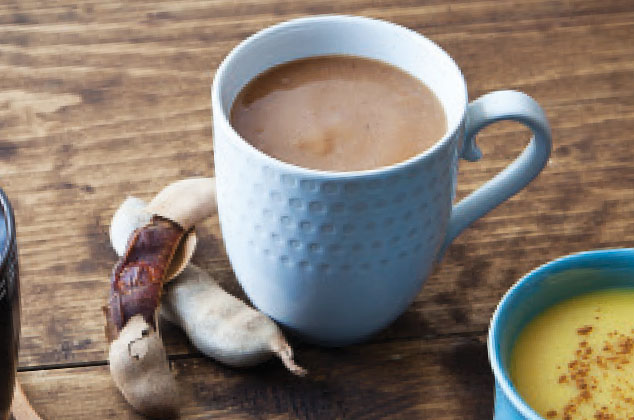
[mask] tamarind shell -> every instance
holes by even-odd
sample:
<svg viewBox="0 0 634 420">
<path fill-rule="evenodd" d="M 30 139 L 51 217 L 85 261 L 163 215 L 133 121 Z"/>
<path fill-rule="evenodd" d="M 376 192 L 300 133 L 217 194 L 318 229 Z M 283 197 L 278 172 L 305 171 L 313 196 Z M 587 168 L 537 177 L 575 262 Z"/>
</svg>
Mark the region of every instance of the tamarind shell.
<svg viewBox="0 0 634 420">
<path fill-rule="evenodd" d="M 126 253 L 120 258 L 113 271 L 111 279 L 111 287 L 109 301 L 106 309 L 107 325 L 107 336 L 112 340 L 114 331 L 120 331 L 132 316 L 140 314 L 149 325 L 156 325 L 156 313 L 162 293 L 163 285 L 167 280 L 168 269 L 175 254 L 184 236 L 184 230 L 175 223 L 160 217 L 154 216 L 148 225 L 135 230 L 127 246 Z"/>
<path fill-rule="evenodd" d="M 135 315 L 128 322 L 114 341 L 110 344 L 109 357 L 110 371 L 114 382 L 125 398 L 135 410 L 150 418 L 162 419 L 175 418 L 179 413 L 180 401 L 177 383 L 171 371 L 163 343 L 157 331 L 139 315 Z"/>
<path fill-rule="evenodd" d="M 217 209 L 215 178 L 188 178 L 169 184 L 152 199 L 145 210 L 151 214 L 160 216 L 176 223 L 186 231 L 192 228 L 201 221 L 211 216 Z"/>
</svg>

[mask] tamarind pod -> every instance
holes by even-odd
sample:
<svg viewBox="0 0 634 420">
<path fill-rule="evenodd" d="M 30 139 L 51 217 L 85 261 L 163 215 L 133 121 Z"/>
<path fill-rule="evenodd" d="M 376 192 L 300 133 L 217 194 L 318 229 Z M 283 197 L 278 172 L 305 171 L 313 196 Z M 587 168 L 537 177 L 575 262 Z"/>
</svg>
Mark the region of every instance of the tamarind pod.
<svg viewBox="0 0 634 420">
<path fill-rule="evenodd" d="M 241 300 L 223 290 L 217 282 L 204 270 L 191 263 L 176 280 L 165 287 L 161 313 L 167 320 L 181 327 L 194 345 L 204 354 L 221 362 L 234 367 L 246 367 L 255 365 L 274 356 L 278 357 L 289 371 L 299 376 L 305 376 L 308 371 L 295 363 L 292 348 L 275 322 L 263 313 L 252 308 Z"/>
<path fill-rule="evenodd" d="M 155 325 L 156 315 L 156 311 L 159 305 L 163 287 L 161 283 L 150 283 L 135 287 L 123 292 L 117 290 L 111 291 L 109 300 L 107 313 L 108 323 L 106 335 L 109 341 L 112 341 L 127 322 L 131 318 L 135 315 L 141 315 L 149 325 Z M 125 272 L 134 271 L 140 267 L 133 267 Z"/>
<path fill-rule="evenodd" d="M 183 179 L 170 184 L 164 188 L 149 202 L 145 211 L 154 215 L 158 215 L 175 222 L 185 230 L 187 231 L 203 220 L 209 217 L 217 211 L 216 192 L 216 185 L 215 178 L 204 178 L 200 177 Z"/>
<path fill-rule="evenodd" d="M 190 263 L 178 277 L 164 287 L 161 302 L 161 314 L 166 320 L 179 326 L 184 330 L 194 346 L 204 354 L 229 366 L 244 367 L 255 365 L 275 355 L 280 358 L 283 364 L 293 373 L 301 376 L 306 374 L 306 370 L 295 363 L 292 350 L 278 326 L 270 318 L 223 290 L 217 282 L 205 271 Z M 128 197 L 114 214 L 110 229 L 112 247 L 121 255 L 128 237 L 132 235 L 135 229 L 147 223 L 149 219 L 145 202 L 135 197 Z"/>
<path fill-rule="evenodd" d="M 158 216 L 154 216 L 148 225 L 142 227 L 134 232 L 128 243 L 126 251 L 115 267 L 114 272 L 115 276 L 120 276 L 124 269 L 137 263 L 144 263 L 151 267 L 150 277 L 149 281 L 162 281 L 184 234 L 184 230 L 176 223 Z M 134 277 L 126 279 L 134 282 Z"/>
<path fill-rule="evenodd" d="M 128 402 L 139 412 L 147 417 L 158 419 L 165 419 L 177 417 L 181 403 L 177 383 L 169 365 L 164 345 L 157 331 L 140 316 L 136 315 L 124 326 L 119 335 L 110 345 L 109 360 L 111 375 L 116 385 Z"/>
<path fill-rule="evenodd" d="M 215 178 L 196 178 L 178 181 L 164 188 L 134 222 L 143 227 L 133 232 L 128 242 L 128 234 L 120 235 L 122 228 L 111 226 L 111 239 L 124 239 L 115 246 L 121 257 L 111 276 L 109 301 L 104 308 L 106 319 L 106 334 L 110 343 L 109 362 L 111 375 L 117 387 L 129 403 L 140 413 L 153 418 L 169 418 L 178 416 L 180 404 L 177 385 L 169 365 L 164 345 L 159 335 L 156 319 L 164 284 L 179 274 L 189 263 L 196 247 L 196 237 L 193 229 L 194 225 L 215 211 Z M 131 226 L 130 222 L 117 218 L 118 210 L 112 220 L 120 220 L 127 226 Z M 126 202 L 133 206 L 138 203 L 139 199 Z"/>
<path fill-rule="evenodd" d="M 153 216 L 148 225 L 136 229 L 128 242 L 125 254 L 120 258 L 113 271 L 111 278 L 110 296 L 106 310 L 107 325 L 106 329 L 109 340 L 115 339 L 116 335 L 134 315 L 141 315 L 149 325 L 156 326 L 156 312 L 159 305 L 164 283 L 168 280 L 167 273 L 171 262 L 183 238 L 185 233 L 181 227 L 175 223 L 161 217 Z"/>
<path fill-rule="evenodd" d="M 109 233 L 110 241 L 118 257 L 123 256 L 126 252 L 128 242 L 135 230 L 150 223 L 153 215 L 145 211 L 147 204 L 146 202 L 136 197 L 128 196 L 114 213 L 110 224 Z M 131 208 L 134 212 L 132 217 L 129 216 Z"/>
</svg>

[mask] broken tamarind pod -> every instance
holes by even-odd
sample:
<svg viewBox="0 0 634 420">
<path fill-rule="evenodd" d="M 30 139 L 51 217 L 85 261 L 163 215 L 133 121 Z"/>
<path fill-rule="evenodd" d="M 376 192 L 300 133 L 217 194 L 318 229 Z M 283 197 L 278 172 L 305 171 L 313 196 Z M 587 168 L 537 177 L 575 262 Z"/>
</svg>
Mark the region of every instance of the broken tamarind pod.
<svg viewBox="0 0 634 420">
<path fill-rule="evenodd" d="M 152 215 L 148 223 L 137 228 L 127 241 L 126 249 L 112 273 L 109 303 L 105 310 L 107 321 L 106 331 L 109 341 L 113 340 L 133 315 L 141 314 L 151 326 L 156 324 L 155 314 L 160 301 L 163 285 L 183 270 L 192 257 L 196 242 L 195 235 L 188 234 L 196 223 L 210 216 L 216 209 L 215 178 L 191 178 L 172 183 L 159 192 L 146 208 L 144 214 L 139 216 L 145 222 L 145 215 Z M 117 249 L 124 249 L 120 243 Z"/>
<path fill-rule="evenodd" d="M 12 419 L 15 420 L 42 420 L 42 419 L 33 408 L 29 402 L 19 382 L 16 381 L 11 408 Z"/>
<path fill-rule="evenodd" d="M 165 349 L 162 341 L 154 327 L 146 322 L 145 318 L 140 315 L 135 315 L 127 323 L 120 333 L 119 337 L 111 343 L 109 354 L 110 369 L 113 380 L 128 402 L 138 411 L 148 417 L 163 419 L 177 417 L 179 409 L 178 388 L 174 377 L 170 370 Z"/>
<path fill-rule="evenodd" d="M 126 251 L 114 268 L 111 278 L 110 298 L 106 309 L 109 339 L 114 339 L 131 317 L 140 313 L 149 325 L 156 325 L 155 315 L 158 308 L 164 284 L 167 280 L 167 270 L 185 234 L 182 228 L 175 223 L 157 216 L 153 216 L 149 224 L 135 230 L 128 243 Z"/>
<path fill-rule="evenodd" d="M 156 315 L 163 291 L 163 285 L 178 274 L 188 264 L 195 248 L 196 241 L 192 231 L 194 224 L 210 215 L 215 208 L 215 180 L 211 178 L 199 178 L 176 182 L 163 189 L 150 204 L 148 211 L 151 216 L 149 221 L 143 216 L 144 224 L 136 227 L 132 235 L 126 235 L 126 245 L 118 244 L 117 249 L 124 250 L 111 275 L 109 302 L 104 309 L 107 318 L 106 333 L 110 343 L 109 360 L 111 374 L 115 383 L 126 399 L 134 408 L 149 417 L 164 418 L 175 416 L 179 411 L 178 391 L 174 377 L 170 371 L 165 349 L 158 332 Z M 200 201 L 191 201 L 191 195 Z M 169 202 L 175 203 L 173 210 Z"/>
<path fill-rule="evenodd" d="M 127 244 L 125 252 L 113 270 L 108 304 L 105 308 L 107 322 L 106 333 L 110 344 L 109 357 L 110 372 L 115 383 L 128 402 L 139 412 L 149 417 L 158 418 L 173 418 L 179 412 L 178 394 L 175 380 L 170 371 L 163 343 L 158 334 L 156 314 L 158 310 L 163 289 L 163 284 L 168 280 L 167 273 L 175 253 L 185 235 L 184 230 L 175 223 L 157 216 L 153 216 L 150 223 L 135 230 Z"/>
<path fill-rule="evenodd" d="M 176 279 L 166 286 L 161 307 L 161 313 L 167 320 L 180 326 L 186 333 L 194 345 L 204 354 L 230 366 L 240 367 L 251 366 L 271 357 L 276 354 L 291 372 L 300 375 L 305 374 L 305 370 L 295 364 L 291 348 L 277 325 L 268 317 L 225 291 L 203 270 L 191 264 Z M 145 223 L 145 203 L 136 197 L 128 197 L 116 211 L 110 227 L 112 246 L 117 250 L 138 225 Z"/>
</svg>

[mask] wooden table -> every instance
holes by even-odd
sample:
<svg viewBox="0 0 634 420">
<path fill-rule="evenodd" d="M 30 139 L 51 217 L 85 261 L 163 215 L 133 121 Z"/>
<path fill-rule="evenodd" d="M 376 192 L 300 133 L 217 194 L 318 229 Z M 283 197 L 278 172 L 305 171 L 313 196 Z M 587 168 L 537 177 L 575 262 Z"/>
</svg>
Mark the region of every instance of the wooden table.
<svg viewBox="0 0 634 420">
<path fill-rule="evenodd" d="M 587 249 L 632 246 L 634 240 L 634 4 L 631 0 L 420 1 L 408 0 L 306 0 L 127 1 L 5 0 L 0 6 L 0 184 L 10 196 L 16 209 L 21 263 L 23 319 L 19 377 L 33 403 L 46 419 L 140 419 L 120 396 L 109 375 L 102 312 L 115 255 L 108 242 L 108 224 L 115 209 L 128 194 L 150 199 L 163 185 L 184 177 L 214 174 L 209 89 L 216 66 L 241 39 L 276 22 L 308 14 L 347 13 L 388 19 L 423 33 L 444 47 L 464 70 L 471 99 L 491 90 L 508 88 L 526 91 L 542 104 L 552 124 L 554 147 L 548 167 L 528 188 L 478 222 L 459 237 L 409 310 L 392 326 L 366 344 L 328 350 L 295 342 L 298 361 L 310 369 L 311 375 L 301 380 L 290 375 L 275 361 L 250 370 L 231 369 L 199 356 L 175 328 L 165 330 L 168 350 L 185 402 L 182 418 L 348 418 L 490 419 L 493 381 L 487 359 L 485 337 L 490 316 L 503 292 L 525 272 L 558 256 Z M 524 146 L 529 133 L 518 125 L 504 123 L 485 130 L 478 140 L 486 156 L 480 163 L 461 163 L 458 192 L 462 197 L 506 165 Z M 240 294 L 223 249 L 216 218 L 200 227 L 200 245 L 194 261 L 211 272 L 229 291 Z"/>
</svg>

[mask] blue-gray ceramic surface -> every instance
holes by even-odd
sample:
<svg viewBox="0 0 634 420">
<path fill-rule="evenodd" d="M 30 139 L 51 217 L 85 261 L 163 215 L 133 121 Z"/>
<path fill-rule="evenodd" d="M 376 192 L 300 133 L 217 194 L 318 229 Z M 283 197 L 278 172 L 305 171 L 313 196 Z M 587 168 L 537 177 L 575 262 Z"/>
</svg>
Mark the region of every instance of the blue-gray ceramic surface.
<svg viewBox="0 0 634 420">
<path fill-rule="evenodd" d="M 550 130 L 545 115 L 537 103 L 526 95 L 516 91 L 497 91 L 468 104 L 466 85 L 460 69 L 449 55 L 427 38 L 401 26 L 374 19 L 346 16 L 320 16 L 293 20 L 266 29 L 245 40 L 228 55 L 217 71 L 212 88 L 215 166 L 217 185 L 219 219 L 227 253 L 238 280 L 255 306 L 284 326 L 310 341 L 328 345 L 344 345 L 364 339 L 389 324 L 407 308 L 445 248 L 464 228 L 528 184 L 546 164 L 551 149 Z M 313 170 L 280 161 L 261 152 L 242 139 L 230 125 L 229 114 L 233 101 L 243 86 L 262 71 L 286 61 L 325 54 L 345 54 L 381 60 L 398 67 L 424 82 L 438 96 L 447 117 L 448 132 L 433 147 L 408 160 L 391 166 L 362 171 L 342 172 Z M 532 129 L 534 136 L 523 153 L 503 171 L 468 197 L 453 207 L 459 158 L 476 161 L 481 155 L 473 140 L 482 127 L 503 119 L 519 121 Z"/>
</svg>

